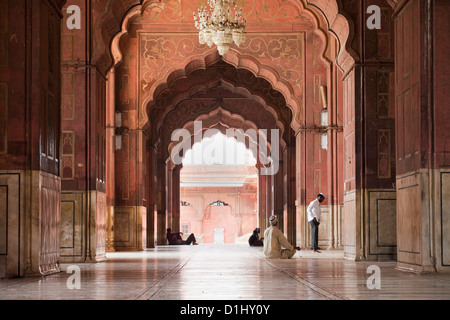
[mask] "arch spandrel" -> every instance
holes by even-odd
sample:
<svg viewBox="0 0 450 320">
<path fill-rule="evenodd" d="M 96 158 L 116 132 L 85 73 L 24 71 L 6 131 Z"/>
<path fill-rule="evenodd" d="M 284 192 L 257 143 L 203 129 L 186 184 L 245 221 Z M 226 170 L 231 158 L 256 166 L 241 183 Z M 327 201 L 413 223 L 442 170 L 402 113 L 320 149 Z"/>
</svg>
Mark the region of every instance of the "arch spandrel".
<svg viewBox="0 0 450 320">
<path fill-rule="evenodd" d="M 247 2 L 253 5 L 245 9 L 250 16 L 248 21 L 253 21 L 251 17 L 254 12 L 259 14 L 253 25 L 249 23 L 249 32 L 248 45 L 245 44 L 239 48 L 233 46 L 224 59 L 236 66 L 251 70 L 254 74 L 269 80 L 276 89 L 283 93 L 289 106 L 294 114 L 292 121 L 292 127 L 295 131 L 302 125 L 302 116 L 305 105 L 305 92 L 304 65 L 298 64 L 293 67 L 289 62 L 305 61 L 300 56 L 306 54 L 302 51 L 301 34 L 307 30 L 312 30 L 322 41 L 327 42 L 328 38 L 326 34 L 326 21 L 322 12 L 318 14 L 316 7 L 311 5 L 306 1 L 294 1 L 268 0 L 263 3 L 257 2 Z M 133 16 L 133 20 L 128 16 L 122 20 L 122 28 L 113 41 L 113 47 L 117 45 L 117 38 L 129 28 L 135 28 L 138 32 L 140 38 L 139 49 L 139 76 L 141 80 L 139 84 L 139 124 L 141 128 L 148 122 L 148 116 L 144 108 L 152 99 L 153 91 L 158 84 L 169 81 L 167 73 L 182 69 L 190 62 L 196 61 L 190 66 L 202 67 L 202 60 L 215 59 L 216 49 L 205 46 L 201 47 L 198 43 L 198 35 L 192 23 L 193 6 L 190 1 L 183 1 L 181 6 L 171 6 L 171 19 L 165 18 L 166 2 L 157 3 L 153 1 L 141 1 L 141 5 L 134 5 L 128 14 Z M 258 30 L 257 24 L 266 24 L 270 20 L 285 29 L 287 25 L 297 24 L 295 31 L 290 34 L 281 29 L 279 35 Z M 151 34 L 156 35 L 156 30 L 167 31 L 159 35 L 159 41 L 167 41 L 165 45 L 159 44 L 150 46 L 150 49 L 140 42 L 145 34 L 145 28 L 149 28 Z M 188 33 L 176 41 L 173 36 L 170 42 L 162 39 L 167 34 L 169 22 L 173 32 L 178 34 L 179 30 L 172 25 L 178 22 L 182 24 L 184 29 Z M 274 50 L 276 41 L 280 47 L 289 48 L 290 52 L 281 52 Z M 279 63 L 273 65 L 273 59 L 277 54 L 281 54 L 282 58 Z M 172 15 L 175 11 L 183 13 L 178 20 Z M 325 52 L 328 44 L 322 46 L 322 56 L 326 61 Z M 290 50 L 296 40 L 299 50 Z M 113 48 L 115 58 L 120 59 L 120 54 Z M 171 62 L 170 67 L 164 63 L 160 63 L 165 59 Z M 162 73 L 155 69 L 155 65 L 162 66 Z M 170 55 L 170 51 L 177 53 L 177 59 Z M 267 54 L 267 62 L 260 62 Z M 254 59 L 254 55 L 260 55 L 260 59 Z M 254 48 L 264 49 L 258 53 Z M 153 41 L 146 37 L 143 41 Z M 279 45 L 282 41 L 289 45 Z M 189 21 L 189 27 L 185 26 Z"/>
<path fill-rule="evenodd" d="M 237 68 L 242 68 L 252 72 L 257 77 L 264 78 L 272 84 L 273 88 L 281 92 L 284 96 L 288 106 L 294 114 L 293 121 L 294 128 L 300 126 L 300 117 L 303 109 L 305 97 L 304 86 L 305 81 L 304 48 L 304 36 L 300 34 L 280 35 L 278 39 L 265 39 L 261 37 L 248 40 L 249 44 L 238 51 L 231 49 L 223 59 Z M 145 110 L 145 106 L 153 100 L 154 91 L 159 84 L 166 82 L 172 70 L 181 70 L 176 72 L 178 77 L 187 77 L 185 65 L 196 66 L 203 69 L 205 65 L 201 62 L 204 58 L 204 47 L 193 45 L 196 35 L 192 35 L 190 40 L 186 40 L 185 35 L 178 35 L 164 36 L 151 34 L 141 35 L 139 41 L 140 51 L 139 76 L 140 82 L 139 89 L 141 112 Z M 292 51 L 288 51 L 280 42 L 290 42 Z M 141 125 L 145 124 L 146 115 L 142 114 Z M 275 49 L 276 45 L 283 47 L 281 52 Z M 268 66 L 275 61 L 277 61 L 274 67 Z M 258 44 L 252 45 L 253 41 L 257 40 Z M 208 49 L 206 53 L 211 51 L 216 49 Z M 244 54 L 248 49 L 248 54 Z"/>
<path fill-rule="evenodd" d="M 192 0 L 180 1 L 178 6 L 176 1 L 171 1 L 171 6 L 166 7 L 167 1 L 149 0 L 115 0 L 107 3 L 113 10 L 104 10 L 107 14 L 100 14 L 100 17 L 94 17 L 94 24 L 102 26 L 101 33 L 96 35 L 96 41 L 102 41 L 106 44 L 104 49 L 101 44 L 96 45 L 99 50 L 94 55 L 102 59 L 105 65 L 111 60 L 113 64 L 106 69 L 111 68 L 121 60 L 121 54 L 118 45 L 118 39 L 127 32 L 132 22 L 142 23 L 146 19 L 154 24 L 180 22 L 192 24 L 192 12 L 196 11 L 200 2 Z M 238 1 L 238 5 L 244 5 L 244 14 L 248 20 L 252 22 L 252 17 L 256 17 L 262 23 L 264 19 L 275 21 L 277 17 L 292 23 L 299 15 L 293 14 L 299 10 L 317 18 L 309 20 L 322 29 L 331 31 L 338 38 L 340 47 L 337 62 L 340 67 L 344 70 L 348 69 L 358 58 L 358 54 L 352 49 L 351 45 L 354 34 L 353 20 L 346 13 L 340 0 L 293 0 L 289 1 L 275 0 L 259 1 L 259 11 L 255 1 Z M 395 7 L 396 1 L 389 1 L 390 5 Z M 144 113 L 144 121 L 148 121 L 147 117 Z M 165 16 L 170 18 L 164 21 Z M 190 29 L 195 30 L 191 24 Z M 173 13 L 167 14 L 170 10 Z M 175 11 L 176 16 L 172 17 Z M 110 45 L 110 50 L 106 49 Z M 109 60 L 106 56 L 110 56 Z"/>
</svg>

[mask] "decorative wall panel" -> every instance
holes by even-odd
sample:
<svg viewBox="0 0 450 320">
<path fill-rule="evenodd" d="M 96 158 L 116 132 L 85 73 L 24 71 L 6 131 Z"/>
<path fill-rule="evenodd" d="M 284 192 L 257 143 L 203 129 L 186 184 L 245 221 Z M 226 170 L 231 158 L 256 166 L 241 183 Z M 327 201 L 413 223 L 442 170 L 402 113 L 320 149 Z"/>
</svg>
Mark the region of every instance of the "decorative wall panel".
<svg viewBox="0 0 450 320">
<path fill-rule="evenodd" d="M 59 269 L 60 247 L 60 224 L 61 214 L 60 210 L 61 190 L 61 182 L 60 178 L 47 173 L 41 172 L 39 177 L 40 203 L 39 212 L 40 210 L 40 249 L 39 268 L 41 273 L 53 272 Z"/>
<path fill-rule="evenodd" d="M 69 131 L 62 131 L 62 167 L 61 172 L 63 180 L 68 179 L 74 179 L 75 175 L 75 132 Z"/>
<path fill-rule="evenodd" d="M 135 229 L 136 223 L 136 212 L 135 207 L 116 207 L 114 214 L 114 245 L 116 249 L 121 249 L 132 248 L 136 246 L 136 238 L 137 234 Z"/>
<path fill-rule="evenodd" d="M 11 277 L 16 277 L 20 275 L 20 259 L 19 255 L 20 249 L 20 199 L 21 195 L 20 190 L 20 174 L 10 173 L 0 173 L 0 278 Z"/>
<path fill-rule="evenodd" d="M 0 83 L 0 154 L 4 154 L 8 153 L 8 87 L 7 83 Z"/>
<path fill-rule="evenodd" d="M 0 4 L 0 68 L 8 66 L 8 20 L 9 22 L 8 15 L 8 1 L 2 1 Z"/>
<path fill-rule="evenodd" d="M 450 172 L 442 172 L 440 182 L 440 187 L 441 195 L 440 193 L 441 203 L 441 209 L 440 207 L 441 215 L 440 219 L 441 245 L 441 262 L 442 266 L 450 266 L 450 209 Z"/>
<path fill-rule="evenodd" d="M 190 33 L 184 33 L 171 34 L 139 33 L 139 75 L 140 83 L 139 88 L 140 114 L 139 118 L 143 121 L 147 121 L 146 108 L 146 103 L 153 99 L 153 92 L 158 85 L 164 83 L 171 72 L 184 69 L 188 63 L 194 60 L 204 61 L 205 56 L 214 53 L 216 49 L 203 45 L 198 44 L 198 35 Z M 256 59 L 263 65 L 270 66 L 285 80 L 290 82 L 296 95 L 301 102 L 302 109 L 305 103 L 305 32 L 299 32 L 294 34 L 286 33 L 281 34 L 271 33 L 269 38 L 266 34 L 253 33 L 249 35 L 247 41 L 239 47 L 238 53 L 243 56 L 247 55 Z M 146 122 L 139 124 L 142 126 Z"/>
<path fill-rule="evenodd" d="M 0 255 L 7 255 L 8 249 L 7 251 L 8 243 L 8 185 L 0 185 Z"/>
<path fill-rule="evenodd" d="M 66 192 L 61 193 L 61 225 L 60 236 L 61 256 L 64 261 L 70 261 L 69 258 L 78 257 L 82 257 L 83 253 L 84 238 L 85 234 L 84 227 L 84 213 L 85 207 L 84 200 L 85 196 L 84 193 Z"/>
<path fill-rule="evenodd" d="M 397 242 L 396 199 L 396 191 L 370 190 L 368 192 L 368 233 L 369 247 L 368 254 L 377 256 L 379 257 L 374 259 L 395 259 L 397 248 L 396 246 Z"/>
</svg>

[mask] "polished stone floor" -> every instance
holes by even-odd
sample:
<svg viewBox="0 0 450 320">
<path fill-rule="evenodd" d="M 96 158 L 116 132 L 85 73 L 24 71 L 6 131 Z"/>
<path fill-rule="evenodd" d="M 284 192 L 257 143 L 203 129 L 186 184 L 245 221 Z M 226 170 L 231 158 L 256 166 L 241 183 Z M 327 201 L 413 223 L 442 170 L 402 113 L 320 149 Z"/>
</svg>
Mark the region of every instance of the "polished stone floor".
<svg viewBox="0 0 450 320">
<path fill-rule="evenodd" d="M 395 270 L 395 262 L 354 262 L 343 259 L 342 251 L 323 251 L 319 254 L 309 251 L 300 251 L 290 260 L 268 260 L 263 257 L 262 248 L 252 248 L 242 244 L 234 245 L 164 246 L 142 252 L 108 253 L 108 261 L 101 263 L 78 264 L 80 289 L 69 289 L 68 282 L 70 286 L 76 283 L 67 271 L 71 264 L 63 264 L 61 273 L 44 277 L 30 277 L 18 279 L 0 280 L 0 300 L 87 300 L 266 300 L 412 300 L 418 299 L 445 300 L 450 299 L 450 275 L 416 275 Z M 379 289 L 368 287 L 368 278 L 377 276 L 378 282 L 369 281 L 369 285 L 376 283 L 380 285 Z M 379 267 L 379 273 L 372 274 L 370 266 Z"/>
</svg>

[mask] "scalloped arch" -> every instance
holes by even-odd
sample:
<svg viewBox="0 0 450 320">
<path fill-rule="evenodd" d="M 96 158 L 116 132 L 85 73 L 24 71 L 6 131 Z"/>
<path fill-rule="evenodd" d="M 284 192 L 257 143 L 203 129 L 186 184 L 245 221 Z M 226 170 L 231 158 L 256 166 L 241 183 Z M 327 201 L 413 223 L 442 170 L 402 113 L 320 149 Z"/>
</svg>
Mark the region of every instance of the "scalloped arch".
<svg viewBox="0 0 450 320">
<path fill-rule="evenodd" d="M 249 99 L 257 102 L 263 106 L 265 110 L 269 112 L 274 118 L 278 128 L 280 129 L 282 136 L 286 130 L 285 126 L 278 116 L 278 114 L 274 107 L 267 104 L 263 97 L 253 94 L 246 87 L 238 86 L 228 82 L 224 79 L 218 79 L 218 80 L 206 82 L 193 86 L 188 90 L 174 97 L 170 104 L 165 107 L 164 112 L 159 119 L 156 119 L 157 123 L 153 125 L 153 133 L 156 134 L 164 124 L 166 118 L 168 114 L 176 109 L 178 105 L 184 101 L 188 100 L 195 95 L 202 92 L 206 92 L 211 89 L 221 86 L 226 90 L 232 93 L 241 94 Z"/>
<path fill-rule="evenodd" d="M 251 150 L 255 158 L 258 159 L 258 156 L 253 148 L 249 148 L 249 140 L 255 145 L 259 147 L 259 133 L 257 125 L 253 122 L 245 119 L 240 115 L 232 113 L 220 107 L 206 114 L 200 114 L 195 120 L 187 122 L 182 129 L 189 130 L 191 137 L 190 150 L 195 143 L 193 137 L 199 133 L 194 132 L 195 127 L 194 124 L 197 121 L 202 121 L 202 137 L 204 136 L 204 132 L 210 129 L 216 129 L 225 135 L 227 129 L 241 129 L 244 131 L 244 135 L 250 139 L 245 142 L 247 148 Z M 163 159 L 169 158 L 173 149 L 179 142 L 177 141 L 169 141 L 161 147 Z M 270 138 L 262 135 L 263 141 L 267 144 L 268 150 L 272 149 Z M 251 136 L 247 133 L 249 129 L 254 129 L 257 133 L 256 141 L 253 140 Z M 281 140 L 281 146 L 282 148 L 286 145 L 283 140 Z M 235 124 L 239 122 L 239 126 Z"/>
<path fill-rule="evenodd" d="M 319 15 L 326 20 L 328 31 L 332 32 L 338 40 L 340 48 L 336 61 L 340 68 L 345 71 L 353 65 L 355 61 L 359 59 L 358 54 L 351 48 L 351 44 L 354 34 L 354 27 L 353 22 L 349 15 L 344 11 L 341 0 L 293 0 L 299 7 L 315 18 L 317 32 L 322 39 L 326 38 L 325 34 L 320 32 L 321 26 Z M 230 50 L 224 60 L 238 68 L 244 68 L 254 73 L 256 77 L 261 77 L 267 80 L 272 84 L 273 88 L 281 92 L 285 98 L 288 106 L 292 111 L 294 116 L 292 120 L 291 127 L 296 132 L 301 126 L 302 103 L 293 93 L 292 87 L 287 80 L 282 79 L 274 69 L 269 66 L 263 65 L 252 57 L 242 56 L 234 50 Z M 148 6 L 156 2 L 155 0 L 140 0 L 137 5 L 136 1 L 123 1 L 120 12 L 124 12 L 120 25 L 120 30 L 112 38 L 110 45 L 110 52 L 113 57 L 113 67 L 121 60 L 122 56 L 119 46 L 120 38 L 127 32 L 130 23 L 135 17 L 144 15 L 142 14 Z M 205 54 L 204 59 L 195 59 L 192 61 L 186 61 L 186 66 L 185 70 L 178 70 L 173 75 L 179 77 L 185 76 L 192 66 L 194 68 L 202 68 L 207 64 L 209 59 L 217 57 L 217 53 L 212 55 L 209 49 Z M 146 99 L 140 107 L 142 119 L 141 124 L 142 128 L 149 121 L 147 113 L 145 111 L 148 104 L 153 98 L 153 92 L 151 91 Z M 168 78 L 166 79 L 160 79 L 153 89 L 159 84 L 172 80 Z"/>
</svg>

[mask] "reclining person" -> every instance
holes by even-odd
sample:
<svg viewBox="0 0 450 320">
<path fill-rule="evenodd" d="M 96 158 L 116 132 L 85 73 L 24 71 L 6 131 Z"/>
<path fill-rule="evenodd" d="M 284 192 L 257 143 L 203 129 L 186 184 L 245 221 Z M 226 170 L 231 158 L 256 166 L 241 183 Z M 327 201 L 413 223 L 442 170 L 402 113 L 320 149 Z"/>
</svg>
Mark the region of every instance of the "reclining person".
<svg viewBox="0 0 450 320">
<path fill-rule="evenodd" d="M 173 233 L 171 232 L 171 228 L 167 228 L 166 238 L 167 238 L 169 245 L 190 245 L 191 243 L 194 245 L 198 245 L 198 244 L 195 237 L 193 233 L 191 233 L 187 239 L 183 240 L 181 236 L 182 232 Z"/>
</svg>

